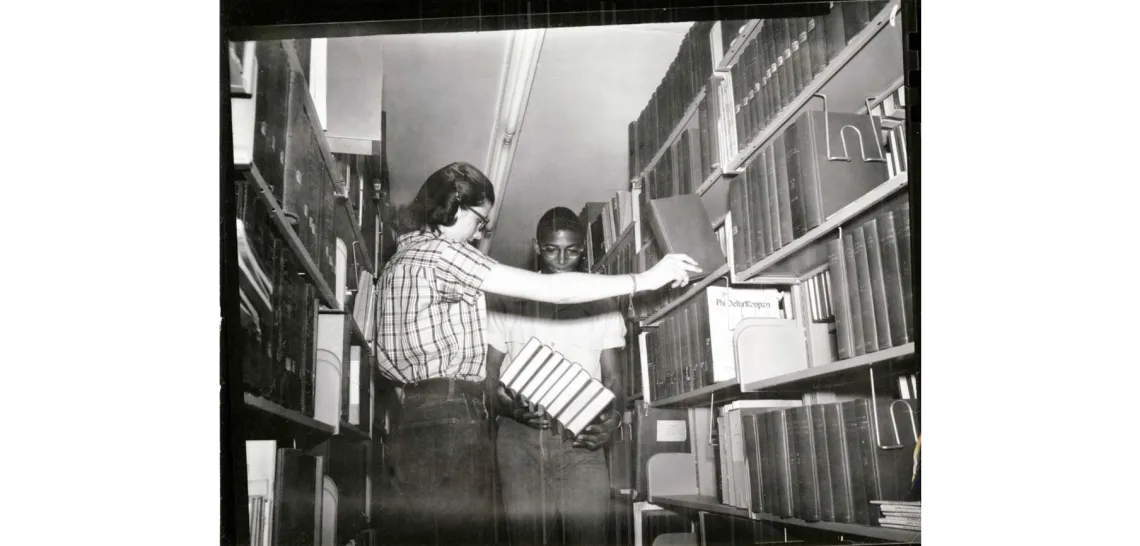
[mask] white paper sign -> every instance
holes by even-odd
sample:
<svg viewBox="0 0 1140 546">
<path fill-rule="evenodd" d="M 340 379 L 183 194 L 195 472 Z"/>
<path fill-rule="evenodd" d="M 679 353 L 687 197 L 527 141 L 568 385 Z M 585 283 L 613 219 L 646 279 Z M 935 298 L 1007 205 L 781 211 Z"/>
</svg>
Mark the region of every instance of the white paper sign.
<svg viewBox="0 0 1140 546">
<path fill-rule="evenodd" d="M 662 420 L 657 423 L 657 442 L 682 442 L 686 440 L 687 436 L 687 425 L 686 421 L 680 420 Z"/>
</svg>

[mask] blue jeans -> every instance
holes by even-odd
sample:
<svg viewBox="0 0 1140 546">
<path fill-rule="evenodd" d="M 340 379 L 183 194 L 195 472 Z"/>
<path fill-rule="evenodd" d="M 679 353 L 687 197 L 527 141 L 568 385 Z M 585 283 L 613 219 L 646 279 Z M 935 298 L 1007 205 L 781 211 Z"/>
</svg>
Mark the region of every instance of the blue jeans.
<svg viewBox="0 0 1140 546">
<path fill-rule="evenodd" d="M 497 455 L 503 499 L 511 546 L 599 546 L 607 543 L 606 531 L 611 505 L 607 467 L 603 450 L 592 451 L 572 447 L 572 442 L 545 430 L 536 430 L 507 417 L 498 418 Z"/>
<path fill-rule="evenodd" d="M 408 389 L 400 422 L 386 442 L 386 467 L 391 469 L 383 482 L 380 534 L 382 543 L 401 546 L 462 544 L 474 546 L 494 543 L 493 512 L 494 458 L 487 411 L 482 398 L 459 392 L 431 392 Z"/>
</svg>

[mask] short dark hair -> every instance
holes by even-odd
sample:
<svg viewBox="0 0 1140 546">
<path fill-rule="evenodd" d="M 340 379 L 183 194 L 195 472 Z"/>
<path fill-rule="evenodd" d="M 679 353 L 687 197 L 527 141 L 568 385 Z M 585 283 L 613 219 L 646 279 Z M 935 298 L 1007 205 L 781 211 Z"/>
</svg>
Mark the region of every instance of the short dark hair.
<svg viewBox="0 0 1140 546">
<path fill-rule="evenodd" d="M 569 209 L 561 206 L 550 209 L 542 216 L 538 222 L 536 230 L 536 240 L 541 240 L 545 237 L 557 231 L 570 231 L 576 233 L 585 238 L 585 230 L 578 216 Z"/>
<path fill-rule="evenodd" d="M 495 202 L 494 187 L 485 174 L 471 164 L 464 162 L 454 162 L 443 167 L 431 174 L 421 186 L 415 198 L 407 205 L 401 208 L 397 216 L 397 225 L 401 234 L 417 231 L 425 231 L 438 232 L 439 227 L 454 225 L 458 210 L 462 207 L 467 208 Z"/>
</svg>

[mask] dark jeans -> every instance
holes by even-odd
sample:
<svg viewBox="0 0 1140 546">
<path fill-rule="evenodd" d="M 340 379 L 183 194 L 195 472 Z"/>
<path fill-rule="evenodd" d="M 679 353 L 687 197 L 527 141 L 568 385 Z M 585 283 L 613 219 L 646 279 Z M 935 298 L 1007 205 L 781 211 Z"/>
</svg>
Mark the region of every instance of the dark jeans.
<svg viewBox="0 0 1140 546">
<path fill-rule="evenodd" d="M 494 459 L 487 410 L 481 395 L 456 391 L 449 394 L 445 380 L 443 389 L 407 388 L 400 423 L 386 443 L 386 465 L 390 470 L 383 487 L 379 536 L 384 544 L 407 546 L 418 545 L 488 545 L 494 543 L 493 508 Z"/>
<path fill-rule="evenodd" d="M 606 544 L 606 528 L 611 504 L 607 466 L 603 450 L 592 451 L 572 447 L 572 442 L 545 430 L 536 430 L 509 418 L 498 418 L 497 455 L 505 511 L 511 546 L 563 545 L 568 546 L 598 546 Z"/>
</svg>

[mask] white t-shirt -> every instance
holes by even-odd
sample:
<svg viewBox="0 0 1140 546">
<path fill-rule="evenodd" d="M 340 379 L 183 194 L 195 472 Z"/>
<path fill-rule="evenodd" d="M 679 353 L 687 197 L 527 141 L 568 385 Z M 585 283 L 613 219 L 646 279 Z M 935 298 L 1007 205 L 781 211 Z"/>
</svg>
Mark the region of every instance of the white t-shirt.
<svg viewBox="0 0 1140 546">
<path fill-rule="evenodd" d="M 570 360 L 579 364 L 596 379 L 601 379 L 600 354 L 607 349 L 625 347 L 626 326 L 623 317 L 616 304 L 611 299 L 581 304 L 557 305 L 526 301 L 516 301 L 488 311 L 487 343 L 506 355 L 502 366 L 506 366 L 533 336 Z"/>
</svg>

